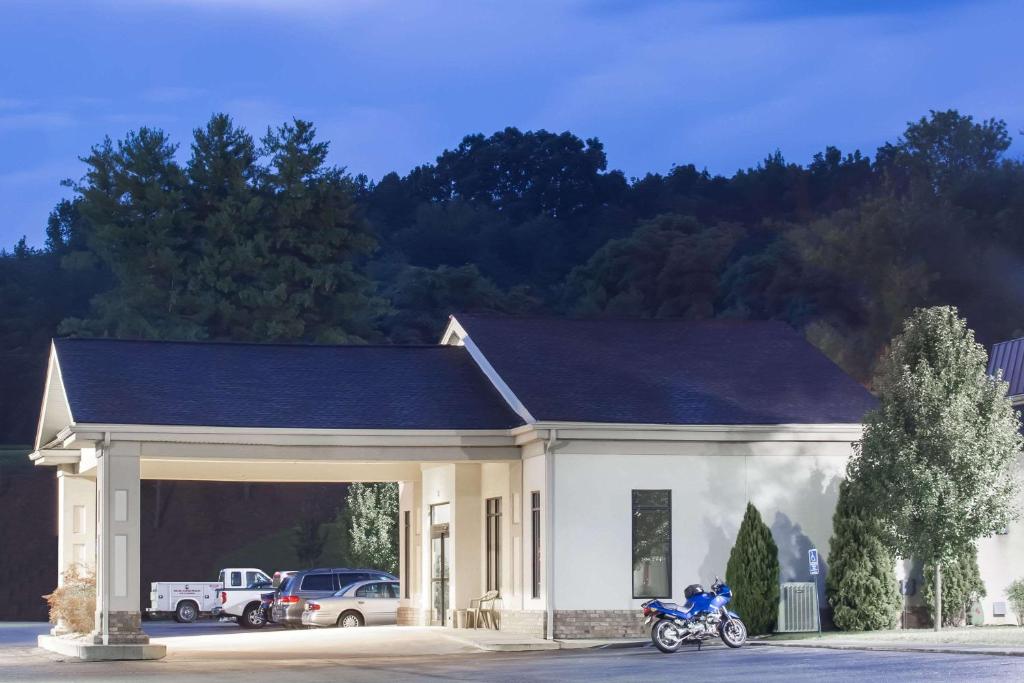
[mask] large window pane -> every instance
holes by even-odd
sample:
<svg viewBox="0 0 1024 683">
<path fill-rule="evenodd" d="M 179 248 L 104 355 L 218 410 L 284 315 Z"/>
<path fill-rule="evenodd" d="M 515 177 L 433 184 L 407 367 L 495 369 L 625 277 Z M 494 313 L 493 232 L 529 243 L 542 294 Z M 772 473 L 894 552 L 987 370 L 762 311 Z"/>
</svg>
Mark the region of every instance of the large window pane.
<svg viewBox="0 0 1024 683">
<path fill-rule="evenodd" d="M 500 590 L 500 534 L 501 512 L 501 498 L 491 498 L 486 500 L 486 590 Z"/>
<path fill-rule="evenodd" d="M 540 598 L 541 592 L 541 538 L 540 534 L 541 530 L 540 505 L 540 492 L 535 491 L 531 493 L 531 516 L 532 538 L 532 589 L 531 594 L 533 598 Z"/>
<path fill-rule="evenodd" d="M 410 598 L 411 577 L 411 511 L 404 511 L 404 565 L 401 577 L 405 592 L 405 598 Z"/>
<path fill-rule="evenodd" d="M 667 490 L 634 490 L 632 495 L 633 567 L 633 598 L 662 598 L 671 597 L 671 492 Z"/>
</svg>

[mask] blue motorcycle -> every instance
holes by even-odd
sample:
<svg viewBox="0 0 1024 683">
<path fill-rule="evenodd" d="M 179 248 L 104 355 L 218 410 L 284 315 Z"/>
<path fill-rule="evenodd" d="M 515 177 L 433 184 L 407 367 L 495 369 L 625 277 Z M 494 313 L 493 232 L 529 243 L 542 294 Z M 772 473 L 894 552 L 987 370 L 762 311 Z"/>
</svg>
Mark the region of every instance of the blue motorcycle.
<svg viewBox="0 0 1024 683">
<path fill-rule="evenodd" d="M 652 625 L 651 638 L 657 648 L 666 653 L 675 653 L 684 642 L 696 642 L 699 648 L 703 641 L 718 636 L 729 648 L 740 648 L 747 640 L 747 629 L 739 616 L 724 607 L 731 601 L 732 595 L 731 589 L 716 577 L 709 592 L 699 584 L 689 585 L 684 592 L 686 601 L 683 606 L 655 599 L 642 604 L 645 625 Z"/>
</svg>

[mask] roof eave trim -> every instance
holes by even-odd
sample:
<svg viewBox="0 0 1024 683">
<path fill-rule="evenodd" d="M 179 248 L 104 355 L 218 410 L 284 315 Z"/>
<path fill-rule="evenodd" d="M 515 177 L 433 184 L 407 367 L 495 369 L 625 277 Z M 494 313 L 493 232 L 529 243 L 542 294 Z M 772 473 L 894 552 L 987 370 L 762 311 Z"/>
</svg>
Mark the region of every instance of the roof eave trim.
<svg viewBox="0 0 1024 683">
<path fill-rule="evenodd" d="M 514 445 L 514 438 L 509 429 L 426 430 L 421 429 L 328 429 L 214 427 L 210 426 L 153 425 L 79 423 L 62 447 L 78 448 L 89 446 L 108 436 L 111 440 L 143 442 L 256 445 L 292 447 L 343 446 L 367 447 L 392 446 L 413 449 L 420 447 L 442 447 L 453 448 L 476 447 L 508 447 Z"/>
<path fill-rule="evenodd" d="M 863 426 L 859 423 L 758 424 L 742 425 L 716 424 L 685 425 L 677 424 L 645 424 L 555 421 L 542 421 L 514 429 L 512 433 L 518 445 L 545 438 L 548 432 L 557 431 L 559 440 L 580 439 L 621 441 L 626 440 L 649 441 L 653 440 L 676 441 L 741 442 L 770 441 L 851 442 L 859 440 L 863 433 Z"/>
</svg>

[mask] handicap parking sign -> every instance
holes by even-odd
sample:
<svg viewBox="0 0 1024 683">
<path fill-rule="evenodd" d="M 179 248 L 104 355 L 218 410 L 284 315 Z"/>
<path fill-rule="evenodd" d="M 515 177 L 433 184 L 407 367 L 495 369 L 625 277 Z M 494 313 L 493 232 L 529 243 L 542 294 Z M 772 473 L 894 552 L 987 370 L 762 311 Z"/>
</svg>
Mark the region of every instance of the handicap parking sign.
<svg viewBox="0 0 1024 683">
<path fill-rule="evenodd" d="M 811 576 L 815 576 L 819 574 L 819 566 L 818 553 L 816 549 L 813 548 L 808 550 L 808 556 L 810 572 Z"/>
</svg>

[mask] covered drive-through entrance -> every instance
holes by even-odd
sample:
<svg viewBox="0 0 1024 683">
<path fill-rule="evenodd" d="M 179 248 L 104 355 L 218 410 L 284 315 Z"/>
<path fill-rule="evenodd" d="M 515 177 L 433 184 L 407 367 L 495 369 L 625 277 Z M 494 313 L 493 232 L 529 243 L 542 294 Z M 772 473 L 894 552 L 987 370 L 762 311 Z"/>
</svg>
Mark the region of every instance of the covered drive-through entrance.
<svg viewBox="0 0 1024 683">
<path fill-rule="evenodd" d="M 95 568 L 97 583 L 96 625 L 88 640 L 98 645 L 144 645 L 148 642 L 140 617 L 140 481 L 144 479 L 237 482 L 398 482 L 400 491 L 399 534 L 401 597 L 398 618 L 401 625 L 450 625 L 453 610 L 463 609 L 489 589 L 501 592 L 500 608 L 508 612 L 541 608 L 540 595 L 524 593 L 523 519 L 530 490 L 541 491 L 543 468 L 524 466 L 523 445 L 544 448 L 542 438 L 512 411 L 494 388 L 476 369 L 463 347 L 323 347 L 58 340 L 53 345 L 34 461 L 38 465 L 56 467 L 59 484 L 58 574 L 73 565 Z M 488 502 L 497 500 L 512 513 L 484 524 Z"/>
<path fill-rule="evenodd" d="M 452 608 L 463 608 L 485 591 L 486 538 L 481 517 L 486 497 L 521 501 L 521 462 L 507 435 L 475 435 L 467 446 L 467 437 L 454 434 L 381 437 L 369 434 L 321 435 L 316 446 L 300 436 L 275 435 L 276 446 L 228 443 L 236 439 L 252 441 L 254 435 L 201 435 L 189 431 L 133 433 L 134 441 L 121 440 L 111 424 L 111 431 L 75 433 L 68 445 L 83 444 L 77 457 L 66 451 L 40 453 L 38 463 L 57 466 L 59 486 L 59 571 L 73 564 L 95 567 L 97 578 L 97 615 L 94 641 L 103 644 L 147 642 L 140 619 L 140 480 L 151 479 L 257 482 L 399 482 L 400 498 L 399 525 L 401 595 L 399 620 L 406 625 L 448 625 Z M 512 557 L 521 557 L 522 532 L 512 529 L 512 519 L 503 520 L 514 543 L 491 551 L 512 578 L 522 574 L 510 566 Z M 515 590 L 503 594 L 503 607 L 512 607 L 516 600 Z M 434 445 L 424 448 L 406 442 L 429 438 Z M 368 463 L 367 451 L 382 459 Z M 199 444 L 195 438 L 221 442 Z M 354 440 L 360 445 L 341 445 Z"/>
</svg>

